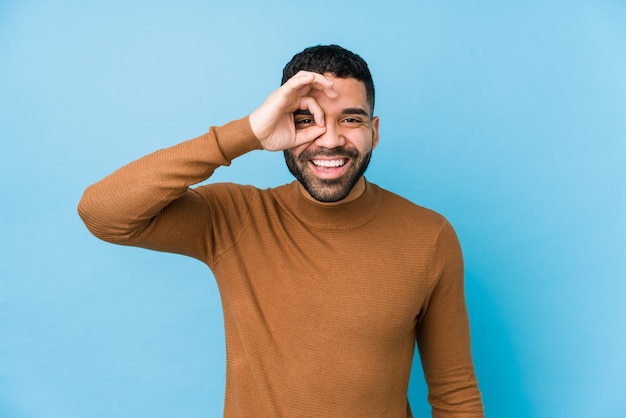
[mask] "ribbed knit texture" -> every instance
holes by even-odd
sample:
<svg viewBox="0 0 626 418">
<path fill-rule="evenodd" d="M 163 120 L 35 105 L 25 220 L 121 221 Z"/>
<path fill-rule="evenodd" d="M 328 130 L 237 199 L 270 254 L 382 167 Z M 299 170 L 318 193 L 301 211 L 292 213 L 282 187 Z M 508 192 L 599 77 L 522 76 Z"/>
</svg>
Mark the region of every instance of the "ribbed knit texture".
<svg viewBox="0 0 626 418">
<path fill-rule="evenodd" d="M 297 183 L 266 190 L 226 183 L 188 188 L 208 178 L 217 167 L 229 164 L 232 159 L 259 146 L 245 118 L 170 148 L 164 149 L 135 161 L 87 189 L 79 206 L 79 213 L 93 234 L 107 241 L 190 255 L 208 264 L 215 276 L 223 301 L 227 351 L 225 417 L 410 417 L 407 391 L 414 346 L 418 342 L 434 417 L 483 417 L 482 406 L 471 359 L 468 322 L 464 296 L 462 255 L 453 229 L 443 217 L 369 183 L 363 196 L 349 203 L 323 204 L 306 199 Z"/>
</svg>

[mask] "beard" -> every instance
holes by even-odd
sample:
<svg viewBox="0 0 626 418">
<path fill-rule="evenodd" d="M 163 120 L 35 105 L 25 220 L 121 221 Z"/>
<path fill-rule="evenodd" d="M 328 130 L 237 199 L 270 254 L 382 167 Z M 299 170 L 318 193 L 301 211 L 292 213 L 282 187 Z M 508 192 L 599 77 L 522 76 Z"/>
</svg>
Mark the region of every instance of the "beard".
<svg viewBox="0 0 626 418">
<path fill-rule="evenodd" d="M 296 157 L 291 149 L 284 151 L 284 155 L 287 166 L 289 170 L 303 186 L 312 197 L 321 202 L 336 202 L 346 198 L 352 189 L 365 172 L 369 164 L 371 157 L 371 150 L 364 154 L 359 153 L 357 149 L 340 147 L 332 150 L 327 149 L 311 150 L 306 150 Z M 311 160 L 317 157 L 344 157 L 350 159 L 350 164 L 347 171 L 342 176 L 335 179 L 322 179 L 318 178 L 309 166 Z"/>
</svg>

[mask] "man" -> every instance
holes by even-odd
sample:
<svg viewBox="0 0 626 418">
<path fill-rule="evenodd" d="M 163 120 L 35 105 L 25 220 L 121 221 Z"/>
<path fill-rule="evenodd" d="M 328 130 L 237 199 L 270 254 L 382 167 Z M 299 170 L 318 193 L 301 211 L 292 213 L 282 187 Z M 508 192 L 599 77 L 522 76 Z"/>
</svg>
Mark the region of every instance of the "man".
<svg viewBox="0 0 626 418">
<path fill-rule="evenodd" d="M 79 205 L 79 213 L 93 234 L 110 242 L 184 254 L 198 259 L 210 266 L 218 283 L 224 312 L 227 355 L 225 417 L 402 417 L 411 416 L 406 394 L 414 349 L 417 340 L 435 417 L 483 417 L 481 398 L 472 363 L 467 312 L 465 304 L 462 260 L 458 241 L 450 224 L 441 216 L 369 183 L 363 176 L 378 140 L 379 118 L 374 116 L 374 87 L 367 64 L 357 55 L 335 45 L 308 48 L 294 57 L 284 69 L 282 86 L 248 117 L 211 129 L 208 133 L 134 161 L 87 189 Z M 210 177 L 216 168 L 253 149 L 281 150 L 297 182 L 266 190 L 234 184 L 215 184 L 189 188 Z"/>
</svg>

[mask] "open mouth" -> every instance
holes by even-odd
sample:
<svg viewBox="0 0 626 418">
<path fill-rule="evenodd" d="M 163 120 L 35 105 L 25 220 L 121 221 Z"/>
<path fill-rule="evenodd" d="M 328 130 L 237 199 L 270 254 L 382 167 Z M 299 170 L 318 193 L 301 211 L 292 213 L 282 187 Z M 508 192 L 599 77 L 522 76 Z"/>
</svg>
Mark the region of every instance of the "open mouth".
<svg viewBox="0 0 626 418">
<path fill-rule="evenodd" d="M 333 158 L 316 158 L 309 160 L 310 165 L 315 173 L 319 178 L 329 180 L 338 178 L 344 175 L 350 162 L 350 158 L 342 157 L 337 157 Z"/>
<path fill-rule="evenodd" d="M 315 166 L 321 169 L 330 169 L 334 168 L 343 167 L 347 163 L 348 159 L 346 158 L 339 158 L 335 159 L 314 159 L 310 162 Z"/>
</svg>

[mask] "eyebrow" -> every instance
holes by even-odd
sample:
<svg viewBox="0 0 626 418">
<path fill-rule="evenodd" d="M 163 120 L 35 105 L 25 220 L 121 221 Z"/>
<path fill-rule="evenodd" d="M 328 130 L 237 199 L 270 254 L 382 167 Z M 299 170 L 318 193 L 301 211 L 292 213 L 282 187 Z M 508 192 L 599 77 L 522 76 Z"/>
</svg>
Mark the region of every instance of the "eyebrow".
<svg viewBox="0 0 626 418">
<path fill-rule="evenodd" d="M 357 107 L 353 107 L 349 108 L 346 108 L 342 110 L 340 114 L 343 115 L 360 115 L 368 117 L 370 116 L 368 112 L 365 110 L 361 108 Z M 303 109 L 299 109 L 293 112 L 294 115 L 301 115 L 312 116 L 312 114 L 309 110 Z"/>
<path fill-rule="evenodd" d="M 368 112 L 365 110 L 361 108 L 357 107 L 353 107 L 351 108 L 347 108 L 342 110 L 341 114 L 344 115 L 360 115 L 368 117 L 370 116 Z"/>
</svg>

